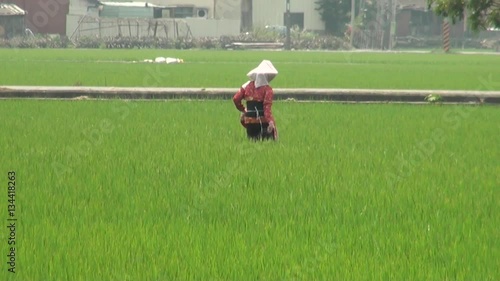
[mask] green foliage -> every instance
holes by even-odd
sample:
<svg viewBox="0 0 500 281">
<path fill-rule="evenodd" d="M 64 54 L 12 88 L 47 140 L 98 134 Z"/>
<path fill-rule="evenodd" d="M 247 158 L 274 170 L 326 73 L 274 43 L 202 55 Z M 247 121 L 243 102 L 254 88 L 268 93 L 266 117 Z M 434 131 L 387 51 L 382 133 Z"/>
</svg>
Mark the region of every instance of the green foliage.
<svg viewBox="0 0 500 281">
<path fill-rule="evenodd" d="M 96 48 L 100 48 L 104 43 L 100 38 L 93 36 L 83 36 L 77 39 L 74 47 L 81 48 L 92 49 Z"/>
<path fill-rule="evenodd" d="M 253 39 L 253 40 L 260 41 L 278 41 L 282 40 L 283 36 L 278 32 L 272 29 L 263 28 L 261 27 L 256 27 L 258 28 L 254 28 L 252 34 L 250 34 Z M 244 38 L 247 34 L 243 34 Z M 252 40 L 248 40 L 249 38 L 248 37 L 247 42 Z"/>
<path fill-rule="evenodd" d="M 498 178 L 498 128 L 500 113 L 496 107 L 377 105 L 343 105 L 328 103 L 274 103 L 273 109 L 280 132 L 280 142 L 252 143 L 247 141 L 236 110 L 229 101 L 172 101 L 164 102 L 3 100 L 0 104 L 0 154 L 5 187 L 7 171 L 15 170 L 18 176 L 17 205 L 19 219 L 16 275 L 8 273 L 6 263 L 0 273 L 0 280 L 368 280 L 498 280 L 498 228 L 500 221 Z M 2 231 L 3 249 L 7 249 L 7 231 Z M 7 210 L 7 199 L 1 207 Z"/>
<path fill-rule="evenodd" d="M 375 23 L 376 19 L 377 11 L 377 2 L 375 1 L 365 1 L 367 2 L 362 2 L 363 6 L 362 8 L 361 6 L 361 12 L 356 17 L 356 23 L 355 21 L 356 26 L 360 28 L 365 30 L 374 28 L 374 26 L 370 26 Z"/>
<path fill-rule="evenodd" d="M 449 17 L 453 23 L 463 19 L 464 17 L 464 11 L 467 15 L 468 23 L 472 30 L 477 31 L 486 29 L 490 27 L 495 27 L 500 28 L 500 0 L 427 0 L 428 6 L 429 8 L 433 8 L 436 14 L 446 17 Z"/>
<path fill-rule="evenodd" d="M 322 19 L 325 23 L 325 31 L 336 36 L 342 36 L 346 30 L 346 25 L 350 20 L 351 0 L 318 0 L 315 2 L 317 6 L 316 10 L 320 13 Z"/>
<path fill-rule="evenodd" d="M 298 50 L 346 50 L 350 49 L 349 43 L 342 38 L 331 36 L 320 36 L 308 37 L 308 35 L 303 36 L 295 36 L 291 41 L 291 45 L 293 49 Z"/>
</svg>

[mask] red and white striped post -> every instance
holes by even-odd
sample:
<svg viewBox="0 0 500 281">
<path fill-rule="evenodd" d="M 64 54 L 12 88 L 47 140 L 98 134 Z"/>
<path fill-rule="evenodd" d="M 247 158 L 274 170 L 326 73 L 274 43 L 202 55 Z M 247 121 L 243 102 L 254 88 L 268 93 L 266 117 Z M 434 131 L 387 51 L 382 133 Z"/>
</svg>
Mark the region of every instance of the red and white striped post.
<svg viewBox="0 0 500 281">
<path fill-rule="evenodd" d="M 450 49 L 450 27 L 449 20 L 448 18 L 444 18 L 443 23 L 443 48 L 446 53 L 448 53 Z"/>
</svg>

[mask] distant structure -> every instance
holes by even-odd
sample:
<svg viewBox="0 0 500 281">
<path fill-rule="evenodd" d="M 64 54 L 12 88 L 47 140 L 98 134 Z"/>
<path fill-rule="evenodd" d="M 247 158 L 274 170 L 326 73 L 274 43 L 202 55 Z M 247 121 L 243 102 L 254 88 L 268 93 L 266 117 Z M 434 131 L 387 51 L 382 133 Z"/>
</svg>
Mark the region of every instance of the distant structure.
<svg viewBox="0 0 500 281">
<path fill-rule="evenodd" d="M 10 4 L 0 3 L 0 38 L 8 39 L 9 38 L 21 35 L 23 34 L 24 26 L 24 19 L 26 12 L 15 4 Z"/>
<path fill-rule="evenodd" d="M 254 27 L 277 26 L 285 26 L 286 1 L 254 0 L 151 0 L 146 2 L 119 0 L 98 1 L 94 0 L 71 0 L 67 22 L 67 33 L 70 37 L 78 28 L 83 16 L 95 18 L 108 19 L 113 18 L 121 20 L 126 19 L 149 19 L 164 20 L 168 19 L 178 21 L 183 20 L 190 29 L 193 37 L 236 35 L 245 31 L 251 31 Z M 315 1 L 291 0 L 291 24 L 310 31 L 324 31 L 324 24 L 316 8 Z"/>
<path fill-rule="evenodd" d="M 146 36 L 174 38 L 179 37 L 216 37 L 240 34 L 240 10 L 239 0 L 217 0 L 217 6 L 208 6 L 203 0 L 181 1 L 168 1 L 169 5 L 164 5 L 165 1 L 150 1 L 146 2 L 132 1 L 98 1 L 76 0 L 71 3 L 68 16 L 67 35 L 71 38 L 82 36 L 118 36 L 141 37 Z M 223 9 L 223 3 L 239 4 L 234 7 Z M 214 11 L 218 7 L 223 16 L 216 18 Z"/>
<path fill-rule="evenodd" d="M 24 23 L 25 27 L 30 29 L 35 34 L 53 34 L 66 35 L 66 16 L 68 13 L 70 0 L 0 0 L 0 2 L 7 3 L 11 3 L 16 5 L 26 12 L 24 19 Z M 23 32 L 24 34 L 24 27 Z"/>
</svg>

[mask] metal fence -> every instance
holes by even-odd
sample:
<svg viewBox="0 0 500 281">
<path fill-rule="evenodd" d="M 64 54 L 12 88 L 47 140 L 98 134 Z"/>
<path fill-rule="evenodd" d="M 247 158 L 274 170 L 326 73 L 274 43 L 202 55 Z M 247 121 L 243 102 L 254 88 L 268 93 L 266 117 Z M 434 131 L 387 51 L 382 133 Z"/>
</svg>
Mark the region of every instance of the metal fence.
<svg viewBox="0 0 500 281">
<path fill-rule="evenodd" d="M 83 16 L 79 21 L 77 27 L 69 38 L 72 40 L 87 36 L 100 38 L 107 37 L 157 37 L 170 39 L 187 38 L 192 36 L 191 29 L 184 19 L 165 19 L 167 18 L 155 19 L 125 18 L 101 18 L 97 17 Z"/>
</svg>

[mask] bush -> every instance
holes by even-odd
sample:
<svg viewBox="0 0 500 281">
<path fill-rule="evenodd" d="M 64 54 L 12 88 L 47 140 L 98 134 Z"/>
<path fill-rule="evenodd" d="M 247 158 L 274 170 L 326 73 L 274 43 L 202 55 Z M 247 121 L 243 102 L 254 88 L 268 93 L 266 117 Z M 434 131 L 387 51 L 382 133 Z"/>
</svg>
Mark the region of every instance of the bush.
<svg viewBox="0 0 500 281">
<path fill-rule="evenodd" d="M 302 38 L 304 39 L 297 38 L 292 40 L 291 45 L 292 48 L 298 50 L 346 50 L 350 49 L 349 43 L 342 38 L 331 36 L 318 36 L 311 38 Z"/>
<path fill-rule="evenodd" d="M 195 43 L 194 43 L 193 39 L 181 38 L 176 38 L 174 42 L 175 49 L 180 49 L 182 50 L 187 49 L 191 49 L 195 47 Z"/>
<path fill-rule="evenodd" d="M 408 48 L 443 48 L 443 40 L 441 36 L 425 37 L 416 37 L 408 36 L 406 37 L 398 37 L 396 47 L 401 49 Z M 462 48 L 460 47 L 468 48 L 481 49 L 485 47 L 481 45 L 481 40 L 478 38 L 465 38 L 467 39 L 459 38 L 451 38 L 450 43 L 451 48 Z"/>
<path fill-rule="evenodd" d="M 103 42 L 103 40 L 97 37 L 89 36 L 82 36 L 75 41 L 75 47 L 78 48 L 87 48 L 92 49 L 99 48 L 102 46 Z"/>
<path fill-rule="evenodd" d="M 35 36 L 26 36 L 16 37 L 9 39 L 0 39 L 0 47 L 3 48 L 67 48 L 70 42 L 66 37 L 56 36 L 40 35 Z"/>
<path fill-rule="evenodd" d="M 256 29 L 256 31 L 249 33 L 245 33 L 235 36 L 225 36 L 218 38 L 213 37 L 193 38 L 180 38 L 172 39 L 161 37 L 111 37 L 83 36 L 75 39 L 73 43 L 66 37 L 56 36 L 43 36 L 19 37 L 8 39 L 0 39 L 0 48 L 66 48 L 72 46 L 79 48 L 95 49 L 99 48 L 112 49 L 191 49 L 195 48 L 200 49 L 217 49 L 224 48 L 229 44 L 233 42 L 258 42 L 285 43 L 286 38 L 269 30 L 263 29 Z M 349 45 L 341 38 L 330 36 L 321 36 L 317 34 L 308 32 L 293 32 L 291 35 L 291 48 L 298 50 L 312 50 L 316 49 L 331 50 L 342 50 L 349 49 Z"/>
<path fill-rule="evenodd" d="M 203 38 L 199 38 L 195 40 L 194 41 L 195 47 L 201 49 L 217 49 L 221 47 L 219 41 L 220 43 L 220 39 L 218 38 L 205 37 Z"/>
<path fill-rule="evenodd" d="M 297 50 L 346 50 L 350 49 L 349 43 L 342 38 L 325 35 L 320 35 L 312 32 L 292 30 L 291 35 L 291 48 Z M 257 28 L 253 33 L 244 33 L 237 36 L 229 36 L 221 37 L 219 41 L 221 46 L 224 47 L 233 42 L 258 42 L 281 43 L 285 43 L 286 37 L 281 36 L 281 35 L 266 29 L 262 30 Z"/>
</svg>

